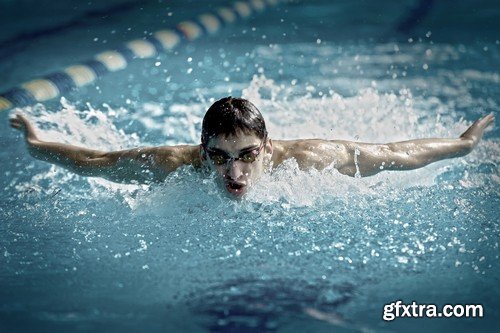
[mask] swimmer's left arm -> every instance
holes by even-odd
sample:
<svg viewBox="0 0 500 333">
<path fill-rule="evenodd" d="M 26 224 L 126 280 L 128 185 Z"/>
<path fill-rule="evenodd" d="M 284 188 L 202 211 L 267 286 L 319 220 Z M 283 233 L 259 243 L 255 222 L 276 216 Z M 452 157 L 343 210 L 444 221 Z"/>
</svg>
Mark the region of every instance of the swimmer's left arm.
<svg viewBox="0 0 500 333">
<path fill-rule="evenodd" d="M 363 176 L 370 176 L 384 170 L 409 170 L 419 168 L 440 160 L 464 156 L 471 152 L 481 139 L 484 131 L 494 120 L 493 114 L 489 114 L 473 123 L 458 139 L 442 139 L 438 138 L 413 140 L 383 144 L 358 143 L 345 141 L 337 143 L 343 147 L 343 154 L 340 154 L 337 167 L 339 172 L 352 176 L 358 175 Z"/>
</svg>

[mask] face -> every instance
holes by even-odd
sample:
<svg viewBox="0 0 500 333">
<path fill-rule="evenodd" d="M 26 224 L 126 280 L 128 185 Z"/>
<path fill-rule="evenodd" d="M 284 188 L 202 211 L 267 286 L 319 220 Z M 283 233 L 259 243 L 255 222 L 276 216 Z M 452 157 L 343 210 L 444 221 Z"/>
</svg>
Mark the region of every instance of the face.
<svg viewBox="0 0 500 333">
<path fill-rule="evenodd" d="M 263 172 L 265 167 L 265 161 L 270 159 L 272 152 L 272 145 L 271 140 L 264 141 L 255 135 L 245 134 L 240 131 L 237 135 L 221 136 L 210 139 L 204 150 L 204 157 L 210 166 L 217 174 L 221 183 L 228 192 L 235 197 L 240 197 L 245 194 L 250 186 L 256 182 Z"/>
</svg>

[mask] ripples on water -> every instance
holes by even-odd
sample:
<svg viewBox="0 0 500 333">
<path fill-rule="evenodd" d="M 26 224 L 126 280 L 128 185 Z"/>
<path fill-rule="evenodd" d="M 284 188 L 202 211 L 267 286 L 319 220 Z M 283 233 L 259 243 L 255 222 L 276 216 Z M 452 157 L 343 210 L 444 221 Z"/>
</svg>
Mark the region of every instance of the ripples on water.
<svg viewBox="0 0 500 333">
<path fill-rule="evenodd" d="M 408 295 L 424 302 L 474 300 L 490 301 L 487 291 L 498 271 L 498 137 L 484 140 L 475 151 L 465 158 L 442 161 L 412 172 L 383 172 L 373 177 L 356 179 L 340 175 L 335 169 L 300 171 L 292 160 L 265 175 L 240 203 L 229 199 L 216 185 L 213 177 L 186 167 L 172 174 L 163 185 L 147 186 L 115 184 L 101 179 L 83 179 L 59 168 L 30 161 L 26 172 L 10 170 L 12 182 L 4 189 L 13 195 L 7 200 L 17 209 L 1 212 L 6 217 L 1 258 L 5 285 L 11 285 L 21 304 L 32 304 L 34 316 L 56 321 L 111 321 L 128 317 L 131 306 L 142 306 L 142 317 L 158 323 L 158 315 L 175 327 L 175 315 L 204 314 L 203 326 L 217 329 L 248 326 L 269 330 L 286 326 L 288 317 L 309 316 L 334 325 L 362 330 L 365 324 L 376 323 L 383 304 Z M 320 87 L 294 81 L 279 84 L 261 73 L 243 87 L 242 95 L 256 104 L 265 116 L 271 138 L 317 138 L 375 142 L 385 142 L 426 137 L 456 137 L 470 125 L 452 105 L 453 98 L 463 98 L 463 84 L 453 83 L 458 73 L 444 68 L 438 79 L 428 84 L 440 86 L 445 82 L 452 82 L 433 97 L 413 95 L 424 79 L 373 80 L 369 83 L 338 74 L 335 78 L 366 87 L 352 94 L 320 88 L 339 83 L 318 78 Z M 58 112 L 47 111 L 41 106 L 23 109 L 37 125 L 42 139 L 108 150 L 159 144 L 198 143 L 202 117 L 210 101 L 181 104 L 137 103 L 126 108 L 75 106 L 64 99 Z M 471 80 L 490 80 L 498 85 L 498 74 L 464 70 L 460 72 Z M 30 291 L 46 288 L 41 294 L 53 296 L 44 302 L 18 293 L 23 282 Z M 384 49 L 367 59 L 362 55 L 353 63 L 394 62 L 394 58 L 386 58 Z M 495 100 L 470 96 L 469 104 L 496 109 Z M 274 59 L 281 50 L 256 49 L 260 57 Z M 469 281 L 481 281 L 484 287 L 461 290 Z M 335 48 L 320 48 L 316 58 L 337 52 Z M 317 74 L 326 74 L 332 67 L 324 59 Z M 452 48 L 440 56 L 451 57 L 459 51 Z M 413 54 L 403 55 L 401 61 L 415 61 Z M 316 80 L 313 72 L 308 80 Z"/>
</svg>

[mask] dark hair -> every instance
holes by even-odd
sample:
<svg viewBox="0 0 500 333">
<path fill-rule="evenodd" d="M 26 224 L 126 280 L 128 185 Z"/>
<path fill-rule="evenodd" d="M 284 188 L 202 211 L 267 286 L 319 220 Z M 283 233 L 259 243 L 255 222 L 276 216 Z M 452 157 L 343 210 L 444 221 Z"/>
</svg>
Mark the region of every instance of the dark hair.
<svg viewBox="0 0 500 333">
<path fill-rule="evenodd" d="M 226 136 L 231 135 L 235 135 L 240 131 L 246 134 L 254 134 L 262 140 L 267 136 L 267 132 L 264 119 L 257 107 L 247 100 L 242 98 L 234 98 L 230 96 L 219 100 L 212 105 L 207 111 L 203 119 L 201 139 L 202 145 L 206 145 L 211 138 L 221 135 Z"/>
</svg>

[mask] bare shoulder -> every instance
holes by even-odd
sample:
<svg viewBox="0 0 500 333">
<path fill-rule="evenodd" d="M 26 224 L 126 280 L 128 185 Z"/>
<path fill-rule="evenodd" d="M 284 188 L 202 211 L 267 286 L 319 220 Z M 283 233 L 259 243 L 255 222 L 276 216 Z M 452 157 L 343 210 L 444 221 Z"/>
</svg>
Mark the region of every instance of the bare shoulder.
<svg viewBox="0 0 500 333">
<path fill-rule="evenodd" d="M 273 164 L 276 166 L 288 159 L 293 158 L 297 161 L 299 167 L 304 169 L 311 168 L 322 169 L 334 163 L 335 168 L 343 165 L 348 156 L 348 141 L 336 140 L 306 139 L 300 139 L 298 140 L 273 140 Z"/>
<path fill-rule="evenodd" d="M 182 165 L 192 165 L 197 167 L 201 165 L 201 161 L 199 153 L 199 145 L 178 145 L 176 146 L 164 146 L 156 147 L 154 153 L 156 156 L 156 160 L 158 164 L 162 164 L 170 168 L 176 168 Z"/>
<path fill-rule="evenodd" d="M 109 152 L 104 155 L 102 159 L 108 163 L 116 164 L 125 169 L 130 169 L 136 167 L 142 168 L 146 167 L 157 171 L 160 176 L 167 174 L 184 165 L 189 165 L 198 166 L 202 164 L 199 155 L 199 145 L 179 145 L 177 146 L 168 146 L 148 147 L 136 148 L 128 150 Z"/>
</svg>

